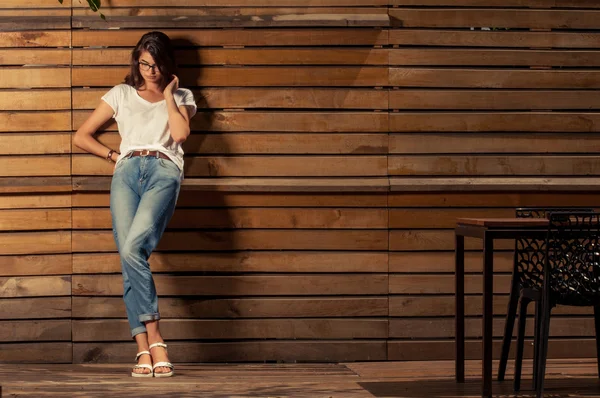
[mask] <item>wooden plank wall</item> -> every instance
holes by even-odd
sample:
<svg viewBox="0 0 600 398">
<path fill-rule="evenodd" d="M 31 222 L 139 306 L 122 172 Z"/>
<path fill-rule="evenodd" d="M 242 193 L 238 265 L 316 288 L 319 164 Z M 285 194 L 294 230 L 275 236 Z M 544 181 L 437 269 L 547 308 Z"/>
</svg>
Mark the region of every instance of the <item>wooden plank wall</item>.
<svg viewBox="0 0 600 398">
<path fill-rule="evenodd" d="M 388 168 L 390 178 L 389 217 L 390 338 L 388 344 L 388 359 L 452 359 L 454 355 L 453 223 L 457 217 L 480 216 L 497 217 L 512 216 L 518 206 L 598 206 L 597 183 L 585 177 L 598 175 L 599 148 L 598 98 L 599 35 L 593 18 L 599 15 L 600 2 L 515 0 L 503 1 L 438 0 L 424 1 L 397 0 L 389 12 L 394 27 L 389 30 L 390 126 Z M 550 357 L 594 357 L 594 324 L 589 310 L 556 309 L 551 328 Z M 467 241 L 467 248 L 473 251 L 467 259 L 467 326 L 467 357 L 480 358 L 481 312 L 481 241 Z M 507 251 L 496 254 L 495 313 L 494 329 L 496 356 L 499 352 L 509 290 L 513 242 L 496 245 Z M 531 347 L 528 343 L 525 354 L 531 356 Z M 421 192 L 407 194 L 410 189 Z"/>
<path fill-rule="evenodd" d="M 244 8 L 245 2 L 208 1 L 146 2 L 114 1 L 106 11 L 108 25 L 83 8 L 73 8 L 73 116 L 75 130 L 97 103 L 101 94 L 125 77 L 130 50 L 149 26 L 162 29 L 176 42 L 182 85 L 193 89 L 200 109 L 192 124 L 193 134 L 184 146 L 186 179 L 175 215 L 152 261 L 164 319 L 161 328 L 170 342 L 170 353 L 181 361 L 283 361 L 386 360 L 388 328 L 388 277 L 387 146 L 388 138 L 387 31 L 376 26 L 388 22 L 387 9 L 380 1 L 318 1 L 313 6 L 303 1 L 260 1 Z M 73 197 L 73 325 L 74 362 L 131 360 L 132 348 L 121 301 L 120 267 L 112 236 L 107 189 L 112 167 L 101 159 L 73 151 L 73 175 L 77 190 Z M 109 124 L 101 140 L 114 148 L 120 143 L 114 124 Z M 305 18 L 281 18 L 289 14 L 307 14 Z"/>
<path fill-rule="evenodd" d="M 200 111 L 192 123 L 193 134 L 186 143 L 186 178 L 175 215 L 151 263 L 156 276 L 165 335 L 176 361 L 323 361 L 449 359 L 453 357 L 453 222 L 457 216 L 510 216 L 518 206 L 598 206 L 598 64 L 598 2 L 583 0 L 310 0 L 257 0 L 251 8 L 236 0 L 113 0 L 102 8 L 108 23 L 76 2 L 59 7 L 54 0 L 6 0 L 0 8 L 0 126 L 0 262 L 0 350 L 12 353 L 0 361 L 99 362 L 130 362 L 134 354 L 122 303 L 118 256 L 112 239 L 108 199 L 111 165 L 71 146 L 69 137 L 97 104 L 102 94 L 125 77 L 130 50 L 144 32 L 155 28 L 167 32 L 176 44 L 182 84 L 195 92 Z M 552 325 L 551 357 L 593 357 L 593 321 L 588 310 L 558 309 Z M 473 359 L 480 355 L 480 242 L 468 241 L 467 353 Z M 510 243 L 497 256 L 496 337 L 501 337 L 510 275 Z M 116 149 L 120 141 L 114 122 L 104 127 L 99 140 Z M 59 342 L 47 355 L 48 341 Z"/>
<path fill-rule="evenodd" d="M 72 362 L 71 325 L 71 199 L 70 154 L 71 150 L 70 29 L 70 10 L 51 0 L 20 2 L 17 10 L 17 1 L 7 0 L 0 4 L 0 350 L 0 360 L 4 362 Z"/>
</svg>

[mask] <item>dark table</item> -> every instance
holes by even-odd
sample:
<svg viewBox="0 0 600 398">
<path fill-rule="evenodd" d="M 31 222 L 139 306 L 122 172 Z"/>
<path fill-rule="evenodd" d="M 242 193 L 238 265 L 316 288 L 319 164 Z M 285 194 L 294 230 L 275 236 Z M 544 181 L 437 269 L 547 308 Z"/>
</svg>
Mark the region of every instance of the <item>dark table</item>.
<svg viewBox="0 0 600 398">
<path fill-rule="evenodd" d="M 465 380 L 465 360 L 464 277 L 464 237 L 470 237 L 483 239 L 483 311 L 482 334 L 483 355 L 482 364 L 482 397 L 492 397 L 492 347 L 493 295 L 493 261 L 494 239 L 517 239 L 521 238 L 538 239 L 544 239 L 547 233 L 548 219 L 518 218 L 500 218 L 470 219 L 462 218 L 457 220 L 455 231 L 456 254 L 455 271 L 455 307 L 456 311 L 455 320 L 455 353 L 456 381 L 463 384 Z"/>
</svg>

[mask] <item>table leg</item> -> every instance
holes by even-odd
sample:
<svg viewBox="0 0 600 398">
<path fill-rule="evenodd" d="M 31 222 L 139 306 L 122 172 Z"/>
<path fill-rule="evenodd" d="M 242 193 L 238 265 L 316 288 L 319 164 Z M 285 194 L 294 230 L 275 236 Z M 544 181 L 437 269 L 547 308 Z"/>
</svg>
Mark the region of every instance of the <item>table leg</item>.
<svg viewBox="0 0 600 398">
<path fill-rule="evenodd" d="M 464 302 L 465 299 L 464 294 L 464 236 L 459 235 L 455 235 L 455 322 L 455 377 L 457 382 L 464 383 L 465 379 L 465 355 Z"/>
<path fill-rule="evenodd" d="M 484 233 L 483 246 L 483 310 L 482 339 L 483 350 L 482 367 L 483 386 L 482 393 L 483 397 L 492 397 L 492 361 L 493 303 L 493 240 L 487 233 Z"/>
</svg>

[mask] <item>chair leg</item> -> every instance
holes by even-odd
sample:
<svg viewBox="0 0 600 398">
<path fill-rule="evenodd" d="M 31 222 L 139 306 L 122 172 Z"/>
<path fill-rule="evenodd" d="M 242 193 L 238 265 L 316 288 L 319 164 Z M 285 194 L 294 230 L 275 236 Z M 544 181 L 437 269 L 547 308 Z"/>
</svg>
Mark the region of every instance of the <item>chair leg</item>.
<svg viewBox="0 0 600 398">
<path fill-rule="evenodd" d="M 537 370 L 537 383 L 536 394 L 537 398 L 543 398 L 544 382 L 546 366 L 546 361 L 548 349 L 549 330 L 550 322 L 550 316 L 551 308 L 549 303 L 545 302 L 542 305 L 543 308 L 542 313 L 539 344 L 539 352 Z"/>
<path fill-rule="evenodd" d="M 531 299 L 522 296 L 520 300 L 519 312 L 518 319 L 518 328 L 517 347 L 517 351 L 515 361 L 514 391 L 520 391 L 520 386 L 521 376 L 523 355 L 526 323 L 527 311 L 528 304 L 531 302 Z"/>
<path fill-rule="evenodd" d="M 541 298 L 536 301 L 535 323 L 534 340 L 533 370 L 532 382 L 533 382 L 532 388 L 535 392 L 537 389 L 537 383 L 536 385 L 537 378 L 539 359 L 540 338 L 541 332 L 542 311 L 543 311 Z"/>
<path fill-rule="evenodd" d="M 518 279 L 513 271 L 510 295 L 509 299 L 502 346 L 498 374 L 498 381 L 502 381 L 504 380 L 510 348 L 519 299 L 519 290 Z"/>
<path fill-rule="evenodd" d="M 594 308 L 595 325 L 596 339 L 597 360 L 598 362 L 597 367 L 598 365 L 598 374 L 600 378 L 600 305 L 595 305 Z"/>
</svg>

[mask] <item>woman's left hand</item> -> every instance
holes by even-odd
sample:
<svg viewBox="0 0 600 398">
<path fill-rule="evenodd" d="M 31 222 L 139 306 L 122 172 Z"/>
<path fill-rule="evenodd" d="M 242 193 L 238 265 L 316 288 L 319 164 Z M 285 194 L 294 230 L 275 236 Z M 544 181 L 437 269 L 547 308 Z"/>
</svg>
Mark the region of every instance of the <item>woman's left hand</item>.
<svg viewBox="0 0 600 398">
<path fill-rule="evenodd" d="M 173 78 L 169 84 L 167 85 L 163 91 L 163 95 L 172 94 L 179 88 L 179 80 L 177 76 L 173 74 Z"/>
</svg>

